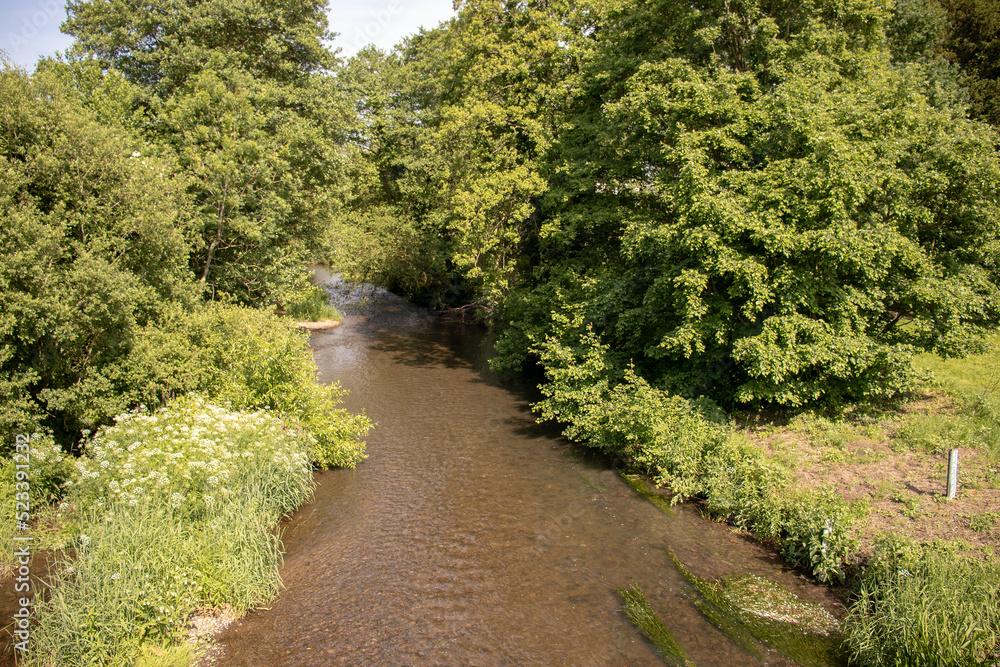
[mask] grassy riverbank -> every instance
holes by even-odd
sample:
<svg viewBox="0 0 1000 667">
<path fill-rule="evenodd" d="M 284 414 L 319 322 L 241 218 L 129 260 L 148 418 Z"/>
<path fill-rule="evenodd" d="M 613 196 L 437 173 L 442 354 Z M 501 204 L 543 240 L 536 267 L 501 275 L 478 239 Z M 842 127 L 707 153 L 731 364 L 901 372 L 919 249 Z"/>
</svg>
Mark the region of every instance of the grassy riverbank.
<svg viewBox="0 0 1000 667">
<path fill-rule="evenodd" d="M 995 390 L 1000 379 L 1000 337 L 993 337 L 989 353 L 948 360 L 924 354 L 916 361 L 923 378 L 919 388 L 901 406 L 876 410 L 849 409 L 839 416 L 802 415 L 784 424 L 749 425 L 745 432 L 767 457 L 793 471 L 796 489 L 826 489 L 859 509 L 847 530 L 853 546 L 846 557 L 853 592 L 851 613 L 844 625 L 850 655 L 861 665 L 942 665 L 995 664 L 1000 657 L 1000 475 L 1000 397 Z M 947 450 L 958 448 L 960 453 L 959 491 L 954 501 L 946 498 Z"/>
<path fill-rule="evenodd" d="M 284 320 L 252 309 L 212 306 L 174 321 L 170 327 L 151 332 L 146 344 L 156 350 L 156 367 L 136 366 L 135 373 L 156 371 L 157 386 L 188 388 L 188 394 L 122 414 L 78 443 L 79 456 L 69 455 L 46 433 L 32 435 L 28 482 L 32 503 L 30 533 L 35 549 L 50 550 L 52 566 L 32 611 L 30 650 L 23 663 L 34 666 L 185 664 L 197 654 L 185 642 L 193 615 L 224 609 L 237 615 L 274 598 L 278 591 L 281 547 L 278 521 L 311 496 L 313 464 L 352 467 L 365 457 L 362 439 L 371 422 L 338 408 L 340 389 L 315 382 L 315 366 L 304 335 Z M 3 512 L 13 516 L 15 467 L 6 460 L 2 466 Z M 13 524 L 3 534 L 5 568 L 11 570 Z"/>
<path fill-rule="evenodd" d="M 752 534 L 823 583 L 846 585 L 851 592 L 849 616 L 844 625 L 847 651 L 859 665 L 916 665 L 933 664 L 946 665 L 986 664 L 1000 656 L 1000 614 L 996 613 L 1000 578 L 997 551 L 1000 523 L 996 509 L 1000 500 L 1000 404 L 993 389 L 1000 355 L 995 338 L 989 353 L 944 361 L 928 355 L 917 359 L 924 380 L 905 401 L 874 407 L 849 406 L 838 413 L 802 413 L 790 418 L 751 414 L 728 418 L 711 407 L 672 396 L 626 371 L 620 382 L 611 381 L 602 345 L 586 336 L 574 350 L 551 344 L 542 351 L 549 383 L 542 388 L 547 398 L 536 407 L 543 417 L 562 420 L 568 436 L 621 456 L 673 494 L 673 500 L 695 499 L 706 515 Z M 960 491 L 955 501 L 945 499 L 945 455 L 950 448 L 961 449 Z"/>
</svg>

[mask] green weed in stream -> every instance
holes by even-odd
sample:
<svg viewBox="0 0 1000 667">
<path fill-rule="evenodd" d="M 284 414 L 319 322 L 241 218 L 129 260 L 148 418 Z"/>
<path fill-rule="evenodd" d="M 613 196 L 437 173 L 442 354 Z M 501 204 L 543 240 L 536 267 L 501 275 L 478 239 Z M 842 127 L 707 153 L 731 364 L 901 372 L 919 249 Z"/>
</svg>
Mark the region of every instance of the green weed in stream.
<svg viewBox="0 0 1000 667">
<path fill-rule="evenodd" d="M 688 659 L 685 652 L 659 617 L 638 585 L 634 583 L 630 588 L 616 588 L 623 601 L 623 608 L 627 618 L 634 625 L 654 644 L 670 667 L 693 667 L 693 663 Z"/>
<path fill-rule="evenodd" d="M 752 574 L 736 577 L 727 577 L 713 583 L 694 576 L 670 550 L 669 556 L 679 571 L 697 590 L 700 595 L 693 604 L 723 633 L 747 653 L 758 658 L 762 657 L 761 644 L 783 654 L 803 667 L 830 667 L 842 663 L 839 648 L 838 622 L 820 605 L 805 602 L 776 583 Z"/>
<path fill-rule="evenodd" d="M 652 503 L 669 516 L 676 516 L 676 512 L 673 509 L 669 500 L 658 494 L 652 489 L 649 486 L 641 476 L 629 474 L 619 471 L 619 475 L 627 485 L 631 488 L 639 495 Z"/>
</svg>

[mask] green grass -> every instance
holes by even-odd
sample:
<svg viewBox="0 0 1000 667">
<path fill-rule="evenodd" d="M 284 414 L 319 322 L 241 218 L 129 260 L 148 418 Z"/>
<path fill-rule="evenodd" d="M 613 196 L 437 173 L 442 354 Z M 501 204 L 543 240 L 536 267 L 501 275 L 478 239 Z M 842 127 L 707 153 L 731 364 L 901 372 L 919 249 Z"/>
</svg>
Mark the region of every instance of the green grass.
<svg viewBox="0 0 1000 667">
<path fill-rule="evenodd" d="M 11 575 L 15 563 L 13 538 L 16 533 L 14 520 L 15 512 L 15 465 L 13 461 L 8 459 L 0 459 L 0 517 L 0 550 L 0 577 L 5 577 Z"/>
<path fill-rule="evenodd" d="M 670 667 L 693 667 L 693 663 L 688 659 L 685 652 L 659 617 L 638 585 L 633 583 L 630 588 L 616 588 L 617 592 L 623 601 L 623 609 L 629 621 L 643 633 L 657 649 Z"/>
<path fill-rule="evenodd" d="M 955 399 L 959 411 L 955 414 L 937 414 L 913 417 L 904 427 L 900 436 L 908 446 L 938 453 L 953 447 L 974 447 L 983 454 L 988 466 L 1000 467 L 1000 391 L 1000 335 L 989 338 L 989 349 L 984 353 L 960 359 L 943 359 L 931 354 L 918 355 L 915 365 L 931 375 L 932 386 L 939 387 Z"/>
<path fill-rule="evenodd" d="M 333 306 L 329 302 L 328 294 L 324 289 L 314 286 L 288 296 L 285 300 L 284 307 L 288 316 L 299 321 L 313 321 L 334 320 L 339 321 L 343 319 L 342 314 Z"/>
<path fill-rule="evenodd" d="M 982 560 L 953 546 L 938 544 L 922 547 L 909 540 L 894 537 L 884 542 L 877 557 L 866 569 L 845 623 L 846 645 L 854 661 L 862 667 L 920 667 L 932 664 L 939 667 L 958 667 L 997 664 L 1000 655 L 1000 562 Z"/>
<path fill-rule="evenodd" d="M 186 398 L 152 414 L 140 413 L 120 416 L 116 425 L 98 432 L 74 467 L 76 475 L 66 499 L 75 536 L 73 551 L 66 551 L 56 560 L 49 592 L 37 606 L 28 667 L 140 664 L 157 665 L 183 664 L 187 653 L 178 646 L 188 617 L 197 609 L 227 605 L 239 613 L 272 600 L 280 588 L 281 540 L 275 529 L 280 518 L 306 500 L 312 492 L 312 470 L 308 454 L 310 442 L 306 434 L 265 411 L 241 412 L 223 409 L 196 398 Z"/>
<path fill-rule="evenodd" d="M 189 667 L 199 656 L 198 649 L 188 644 L 176 645 L 178 646 L 154 647 L 150 646 L 144 647 L 143 652 L 136 661 L 136 667 Z"/>
<path fill-rule="evenodd" d="M 1000 512 L 982 512 L 968 517 L 969 527 L 974 531 L 982 533 L 991 533 L 997 526 L 1000 521 Z"/>
</svg>

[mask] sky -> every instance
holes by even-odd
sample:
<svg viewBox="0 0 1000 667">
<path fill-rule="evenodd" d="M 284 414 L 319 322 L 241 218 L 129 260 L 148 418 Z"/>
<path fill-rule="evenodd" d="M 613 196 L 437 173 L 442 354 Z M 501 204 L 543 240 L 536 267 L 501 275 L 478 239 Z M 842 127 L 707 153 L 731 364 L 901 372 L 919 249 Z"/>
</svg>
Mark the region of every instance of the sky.
<svg viewBox="0 0 1000 667">
<path fill-rule="evenodd" d="M 369 43 L 388 50 L 406 36 L 417 32 L 420 27 L 432 28 L 454 16 L 451 0 L 329 0 L 329 21 L 331 31 L 340 33 L 332 45 L 342 48 L 341 55 L 347 58 Z M 59 31 L 59 26 L 65 19 L 65 0 L 0 0 L 0 46 L 16 64 L 31 72 L 40 56 L 52 56 L 58 51 L 65 51 L 73 40 Z"/>
</svg>

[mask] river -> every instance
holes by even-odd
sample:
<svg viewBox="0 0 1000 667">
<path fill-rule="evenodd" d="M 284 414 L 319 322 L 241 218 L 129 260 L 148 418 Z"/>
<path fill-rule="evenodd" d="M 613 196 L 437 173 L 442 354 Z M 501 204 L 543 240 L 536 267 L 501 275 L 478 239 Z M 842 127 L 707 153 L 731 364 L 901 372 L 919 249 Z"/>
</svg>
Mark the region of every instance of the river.
<svg viewBox="0 0 1000 667">
<path fill-rule="evenodd" d="M 707 622 L 692 604 L 694 591 L 669 562 L 668 547 L 697 575 L 708 578 L 749 571 L 778 582 L 804 599 L 836 606 L 832 594 L 785 569 L 770 552 L 686 507 L 670 518 L 620 481 L 609 460 L 559 437 L 556 429 L 535 423 L 529 407 L 530 389 L 498 378 L 488 371 L 488 334 L 473 325 L 447 322 L 386 292 L 370 290 L 340 296 L 346 315 L 341 328 L 313 334 L 312 344 L 322 381 L 337 381 L 350 392 L 344 407 L 367 413 L 377 424 L 367 439 L 369 458 L 356 469 L 318 472 L 315 498 L 285 523 L 284 591 L 269 609 L 254 611 L 218 638 L 225 653 L 218 665 L 662 665 L 654 648 L 625 620 L 615 588 L 638 583 L 694 663 L 700 666 L 793 665 L 774 652 L 762 660 L 745 654 Z"/>
</svg>

